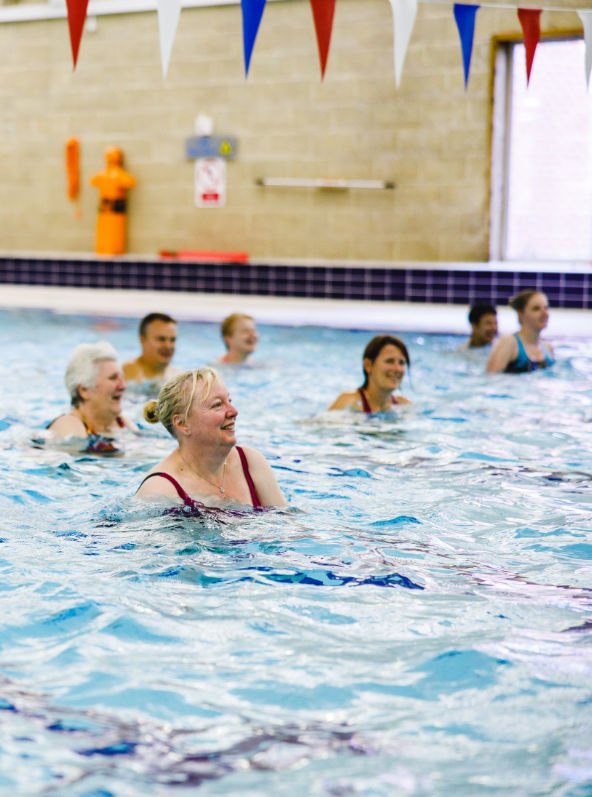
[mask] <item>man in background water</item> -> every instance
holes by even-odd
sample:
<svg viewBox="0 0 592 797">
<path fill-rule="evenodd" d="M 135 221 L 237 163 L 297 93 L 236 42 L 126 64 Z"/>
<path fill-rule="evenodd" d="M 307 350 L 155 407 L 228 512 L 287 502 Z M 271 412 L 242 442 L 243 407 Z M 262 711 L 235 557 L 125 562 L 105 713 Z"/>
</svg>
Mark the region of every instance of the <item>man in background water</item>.
<svg viewBox="0 0 592 797">
<path fill-rule="evenodd" d="M 177 331 L 177 322 L 170 316 L 163 313 L 150 313 L 141 320 L 139 330 L 141 353 L 136 359 L 128 361 L 123 364 L 123 373 L 127 382 L 134 382 L 157 381 L 162 382 L 180 371 L 171 365 L 175 350 Z"/>
<path fill-rule="evenodd" d="M 498 333 L 497 318 L 497 312 L 495 306 L 488 302 L 478 301 L 471 306 L 468 316 L 469 323 L 471 324 L 471 336 L 462 347 L 466 349 L 480 348 L 491 345 Z"/>
</svg>

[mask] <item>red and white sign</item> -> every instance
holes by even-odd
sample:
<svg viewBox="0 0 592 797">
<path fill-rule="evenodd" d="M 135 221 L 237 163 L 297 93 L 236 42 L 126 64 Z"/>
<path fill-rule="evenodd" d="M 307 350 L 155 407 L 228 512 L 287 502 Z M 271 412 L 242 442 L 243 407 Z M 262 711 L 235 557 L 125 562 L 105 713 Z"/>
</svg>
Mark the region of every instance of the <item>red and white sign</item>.
<svg viewBox="0 0 592 797">
<path fill-rule="evenodd" d="M 221 158 L 210 157 L 206 158 L 198 158 L 195 163 L 195 203 L 197 207 L 221 207 L 225 205 L 226 195 L 226 162 Z"/>
</svg>

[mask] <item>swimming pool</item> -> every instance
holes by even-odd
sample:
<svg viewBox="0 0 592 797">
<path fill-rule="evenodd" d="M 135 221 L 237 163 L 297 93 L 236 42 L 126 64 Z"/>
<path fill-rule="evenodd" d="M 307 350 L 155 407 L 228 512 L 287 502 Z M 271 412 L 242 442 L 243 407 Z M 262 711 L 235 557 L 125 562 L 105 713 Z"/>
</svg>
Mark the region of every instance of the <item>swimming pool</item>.
<svg viewBox="0 0 592 797">
<path fill-rule="evenodd" d="M 30 433 L 67 406 L 62 377 L 66 358 L 76 342 L 108 338 L 125 358 L 136 351 L 136 322 L 13 311 L 0 313 L 4 347 L 0 404 L 2 621 L 0 671 L 3 740 L 0 749 L 0 792 L 71 795 L 165 795 L 190 787 L 205 795 L 358 795 L 590 794 L 592 787 L 591 587 L 592 469 L 592 356 L 587 341 L 558 341 L 559 365 L 548 373 L 485 378 L 481 354 L 459 355 L 457 337 L 405 333 L 412 360 L 411 383 L 403 389 L 416 405 L 393 419 L 357 419 L 353 424 L 321 411 L 341 390 L 356 386 L 367 331 L 261 327 L 260 367 L 223 372 L 239 412 L 239 440 L 266 453 L 295 511 L 217 523 L 162 517 L 128 501 L 144 472 L 172 447 L 163 431 L 132 441 L 126 458 L 105 460 L 29 446 Z M 216 325 L 182 323 L 177 363 L 184 368 L 208 362 L 221 351 Z M 141 396 L 131 396 L 127 414 L 139 418 Z"/>
</svg>

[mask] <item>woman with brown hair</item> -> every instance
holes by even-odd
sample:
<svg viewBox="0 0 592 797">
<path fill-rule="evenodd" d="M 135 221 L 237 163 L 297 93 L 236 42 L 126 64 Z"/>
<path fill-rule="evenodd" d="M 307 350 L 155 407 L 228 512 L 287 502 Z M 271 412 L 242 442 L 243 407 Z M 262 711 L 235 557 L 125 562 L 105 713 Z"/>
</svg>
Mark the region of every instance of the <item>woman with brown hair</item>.
<svg viewBox="0 0 592 797">
<path fill-rule="evenodd" d="M 394 405 L 410 404 L 409 400 L 401 395 L 393 394 L 399 388 L 410 362 L 407 346 L 398 338 L 390 335 L 380 335 L 374 337 L 367 345 L 363 354 L 363 363 L 364 383 L 355 391 L 341 393 L 329 408 L 329 410 L 351 409 L 369 414 L 393 411 Z"/>
<path fill-rule="evenodd" d="M 548 324 L 549 316 L 548 300 L 544 293 L 534 290 L 523 290 L 509 300 L 509 305 L 517 312 L 520 328 L 516 334 L 502 336 L 494 347 L 489 358 L 486 369 L 488 373 L 525 373 L 554 365 L 553 348 L 539 338 Z"/>
</svg>

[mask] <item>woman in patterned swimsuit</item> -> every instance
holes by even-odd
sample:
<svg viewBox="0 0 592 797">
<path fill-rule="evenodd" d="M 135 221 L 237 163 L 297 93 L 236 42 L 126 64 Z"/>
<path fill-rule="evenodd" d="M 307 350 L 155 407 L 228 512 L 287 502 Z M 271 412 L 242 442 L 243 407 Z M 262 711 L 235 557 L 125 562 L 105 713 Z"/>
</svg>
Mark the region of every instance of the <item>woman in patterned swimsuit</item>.
<svg viewBox="0 0 592 797">
<path fill-rule="evenodd" d="M 66 387 L 70 396 L 71 410 L 55 419 L 47 427 L 51 439 L 61 440 L 67 438 L 84 439 L 87 452 L 104 454 L 123 453 L 117 442 L 118 437 L 124 429 L 136 430 L 135 424 L 122 416 L 122 398 L 127 386 L 115 350 L 107 341 L 88 344 L 81 344 L 74 349 L 67 366 L 65 376 Z"/>
<path fill-rule="evenodd" d="M 184 372 L 167 381 L 160 392 L 158 400 L 149 402 L 145 407 L 144 416 L 149 423 L 161 422 L 178 443 L 178 447 L 152 470 L 140 485 L 136 497 L 146 500 L 159 500 L 182 505 L 188 509 L 245 505 L 256 508 L 286 506 L 286 502 L 277 483 L 272 470 L 262 454 L 251 448 L 242 448 L 236 445 L 235 423 L 238 411 L 232 404 L 226 387 L 213 369 L 206 367 Z"/>
</svg>

